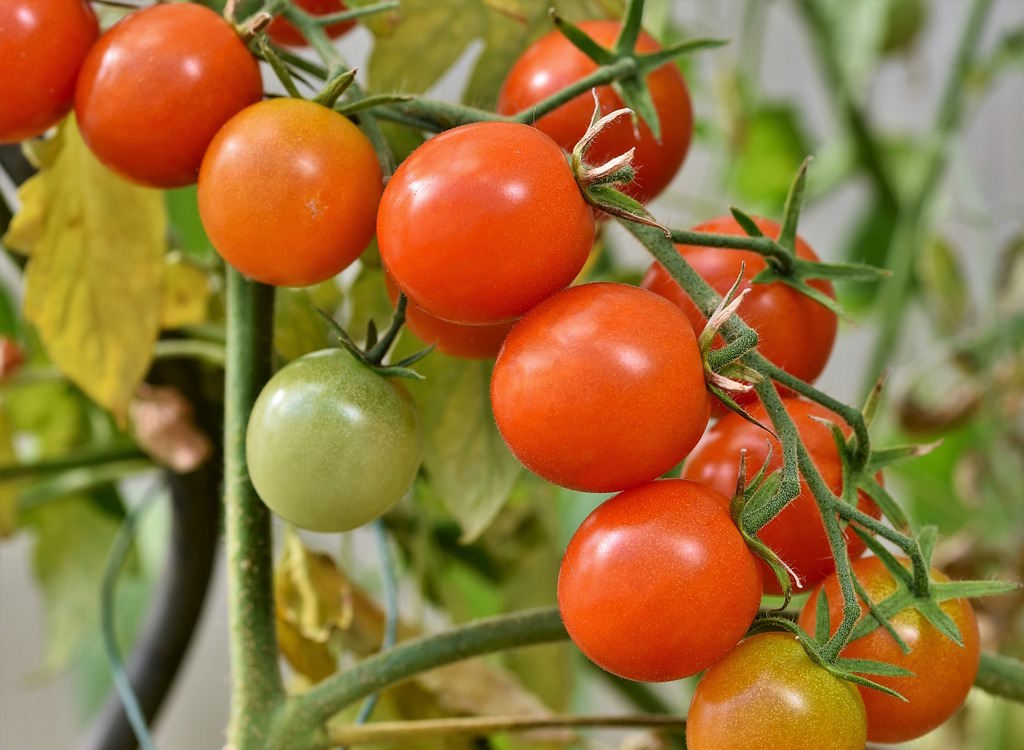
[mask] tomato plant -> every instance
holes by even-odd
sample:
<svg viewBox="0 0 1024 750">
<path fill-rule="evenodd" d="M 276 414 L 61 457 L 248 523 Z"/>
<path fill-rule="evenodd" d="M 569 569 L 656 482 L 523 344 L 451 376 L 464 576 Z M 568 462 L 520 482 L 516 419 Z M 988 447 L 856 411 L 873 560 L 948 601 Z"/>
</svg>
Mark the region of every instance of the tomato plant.
<svg viewBox="0 0 1024 750">
<path fill-rule="evenodd" d="M 596 163 L 604 162 L 635 148 L 633 165 L 637 173 L 634 183 L 625 187 L 625 191 L 643 203 L 662 192 L 680 169 L 689 146 L 693 128 L 693 113 L 687 86 L 677 66 L 669 62 L 647 75 L 646 81 L 659 120 L 661 137 L 657 139 L 646 122 L 633 124 L 628 117 L 615 123 L 598 136 L 590 152 L 590 159 Z M 528 48 L 509 71 L 499 93 L 497 111 L 509 115 L 529 108 L 568 85 L 594 72 L 598 65 L 576 47 L 560 32 L 552 31 Z M 536 127 L 549 135 L 563 148 L 570 151 L 588 128 L 594 108 L 593 97 L 588 91 L 535 120 Z M 621 27 L 618 21 L 593 20 L 580 24 L 580 28 L 602 46 L 611 46 Z M 622 99 L 611 85 L 596 88 L 602 110 L 605 114 L 623 107 Z M 641 53 L 660 49 L 660 45 L 646 33 L 640 33 L 635 50 Z"/>
<path fill-rule="evenodd" d="M 39 135 L 55 124 L 69 112 L 72 106 L 76 79 L 83 60 L 99 34 L 97 19 L 90 6 L 83 0 L 6 0 L 0 7 L 0 59 L 4 72 L 0 79 L 0 143 L 16 142 Z"/>
<path fill-rule="evenodd" d="M 689 750 L 762 750 L 769 747 L 784 747 L 793 750 L 863 750 L 866 741 L 865 708 L 853 684 L 840 679 L 814 663 L 792 634 L 771 632 L 750 636 L 705 673 L 698 684 L 687 717 L 686 739 Z"/>
<path fill-rule="evenodd" d="M 515 322 L 478 325 L 468 325 L 450 322 L 432 315 L 409 299 L 405 314 L 405 325 L 414 335 L 426 344 L 435 344 L 438 350 L 450 355 L 470 359 L 492 359 L 496 357 L 505 338 Z M 390 275 L 385 273 L 385 281 L 389 298 L 394 305 L 399 295 L 399 288 Z"/>
<path fill-rule="evenodd" d="M 735 493 L 741 451 L 746 449 L 746 480 L 752 479 L 767 459 L 769 471 L 781 468 L 783 459 L 781 447 L 777 439 L 760 427 L 731 412 L 716 423 L 692 452 L 681 473 L 684 478 L 702 482 L 729 496 Z M 757 534 L 800 577 L 799 588 L 814 587 L 834 570 L 834 563 L 817 505 L 805 481 L 801 479 L 800 495 Z M 842 490 L 842 478 L 839 454 L 828 426 L 817 420 L 823 419 L 842 424 L 837 416 L 822 406 L 802 399 L 790 398 L 784 400 L 786 410 L 792 418 L 813 462 L 832 492 L 838 495 Z M 851 557 L 864 553 L 864 543 L 848 528 L 846 538 Z M 776 578 L 763 562 L 766 591 L 781 593 Z M 864 493 L 859 492 L 858 506 L 876 517 L 881 513 Z M 766 410 L 758 403 L 747 412 L 756 420 L 770 424 Z"/>
<path fill-rule="evenodd" d="M 306 38 L 287 20 L 279 15 L 275 17 L 266 28 L 266 32 L 271 39 L 277 43 L 289 46 L 306 46 Z M 344 3 L 339 0 L 296 0 L 295 6 L 315 16 L 327 15 L 341 12 L 347 9 Z M 324 28 L 329 38 L 337 38 L 345 34 L 355 26 L 354 20 L 333 23 Z"/>
<path fill-rule="evenodd" d="M 750 290 L 737 312 L 758 334 L 758 350 L 771 361 L 802 380 L 813 382 L 824 368 L 831 353 L 837 330 L 836 314 L 797 290 L 777 281 L 766 284 L 752 284 L 753 278 L 767 266 L 764 257 L 756 252 L 712 247 L 677 245 L 680 254 L 720 295 L 724 295 L 742 274 L 743 280 L 738 290 Z M 659 263 L 654 262 L 649 268 L 642 285 L 672 301 L 684 311 L 698 333 L 703 330 L 707 320 L 690 298 Z M 733 216 L 724 216 L 696 225 L 695 231 L 729 235 L 746 235 Z M 807 260 L 818 261 L 818 256 L 806 242 L 797 237 L 796 256 Z M 776 237 L 780 229 L 779 223 L 758 217 L 755 222 L 765 235 Z M 832 284 L 825 280 L 811 280 L 809 284 L 834 299 Z M 737 394 L 740 401 L 749 401 L 754 397 Z M 716 345 L 724 343 L 718 338 Z"/>
<path fill-rule="evenodd" d="M 594 241 L 594 216 L 582 197 L 562 151 L 549 137 L 528 126 L 509 123 L 479 123 L 451 129 L 425 142 L 402 163 L 385 189 L 376 222 L 382 260 L 402 290 L 422 308 L 439 318 L 465 324 L 491 324 L 513 320 L 572 281 L 586 262 Z"/>
<path fill-rule="evenodd" d="M 905 655 L 892 637 L 884 628 L 876 628 L 869 633 L 848 643 L 842 653 L 844 657 L 888 662 L 909 670 L 913 676 L 871 677 L 876 681 L 900 693 L 906 701 L 866 687 L 859 688 L 867 711 L 868 739 L 873 742 L 892 743 L 905 742 L 925 734 L 949 719 L 962 705 L 973 683 L 979 664 L 979 632 L 972 606 L 966 599 L 949 599 L 938 604 L 956 626 L 964 642 L 962 647 L 944 635 L 916 609 L 907 608 L 889 618 L 889 622 L 911 651 Z M 868 557 L 854 562 L 854 574 L 872 601 L 879 603 L 895 591 L 896 585 L 890 572 L 878 557 Z M 818 599 L 824 591 L 827 599 L 831 633 L 835 631 L 842 616 L 842 599 L 837 578 L 833 575 L 812 593 L 800 614 L 799 625 L 806 630 L 814 632 Z M 932 579 L 940 581 L 948 580 L 940 571 L 931 570 Z"/>
<path fill-rule="evenodd" d="M 421 448 L 418 417 L 407 392 L 401 385 L 378 375 L 341 348 L 316 352 L 289 363 L 271 378 L 255 403 L 247 426 L 246 445 L 250 477 L 262 500 L 279 516 L 302 528 L 323 532 L 347 531 L 373 520 L 398 501 L 410 486 L 420 464 Z"/>
<path fill-rule="evenodd" d="M 657 478 L 677 464 L 692 449 L 707 425 L 710 407 L 698 346 L 688 321 L 677 309 L 651 293 L 624 284 L 594 283 L 570 288 L 551 297 L 525 315 L 508 335 L 496 361 L 491 384 L 491 399 L 496 423 L 509 448 L 532 472 L 563 486 L 591 492 L 617 491 Z"/>
<path fill-rule="evenodd" d="M 133 12 L 101 36 L 83 63 L 75 94 L 75 110 L 84 141 L 103 163 L 128 178 L 148 186 L 167 188 L 195 183 L 205 150 L 220 127 L 237 112 L 262 98 L 262 82 L 259 66 L 230 24 L 208 8 L 188 3 L 156 6 Z"/>
<path fill-rule="evenodd" d="M 558 574 L 558 607 L 571 638 L 586 656 L 606 670 L 631 680 L 664 681 L 688 677 L 716 663 L 741 639 L 756 614 L 761 596 L 761 578 L 753 558 L 716 491 L 696 483 L 676 479 L 656 481 L 634 487 L 602 503 L 580 526 L 569 543 Z"/>
<path fill-rule="evenodd" d="M 198 200 L 202 222 L 216 250 L 240 272 L 265 283 L 284 286 L 305 286 L 326 280 L 353 262 L 372 238 L 375 215 L 381 191 L 381 173 L 373 148 L 359 129 L 346 118 L 318 104 L 294 99 L 276 99 L 255 104 L 233 117 L 214 138 L 203 161 L 199 177 Z"/>
</svg>

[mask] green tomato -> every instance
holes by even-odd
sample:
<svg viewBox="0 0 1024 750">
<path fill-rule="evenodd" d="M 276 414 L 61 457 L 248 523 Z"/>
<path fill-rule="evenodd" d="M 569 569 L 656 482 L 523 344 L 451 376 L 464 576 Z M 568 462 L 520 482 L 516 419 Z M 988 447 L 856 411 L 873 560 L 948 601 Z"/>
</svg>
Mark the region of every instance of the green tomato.
<svg viewBox="0 0 1024 750">
<path fill-rule="evenodd" d="M 309 354 L 286 365 L 270 379 L 256 401 L 248 423 L 246 446 L 250 477 L 261 498 L 273 512 L 297 526 L 317 532 L 338 532 L 353 529 L 378 517 L 400 499 L 412 483 L 421 460 L 421 440 L 418 416 L 407 391 L 399 384 L 381 376 L 342 349 L 330 349 Z"/>
</svg>

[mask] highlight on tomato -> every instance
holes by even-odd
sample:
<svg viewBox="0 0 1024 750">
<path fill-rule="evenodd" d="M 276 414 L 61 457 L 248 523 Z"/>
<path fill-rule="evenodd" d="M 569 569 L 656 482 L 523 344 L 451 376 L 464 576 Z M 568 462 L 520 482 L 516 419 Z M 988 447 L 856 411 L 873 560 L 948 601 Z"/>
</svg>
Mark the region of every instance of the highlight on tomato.
<svg viewBox="0 0 1024 750">
<path fill-rule="evenodd" d="M 694 447 L 708 423 L 710 405 L 699 348 L 688 320 L 677 308 L 659 296 L 633 286 L 614 283 L 590 283 L 560 291 L 527 313 L 511 330 L 497 358 L 491 381 L 491 401 L 497 426 L 512 453 L 531 471 L 561 486 L 589 492 L 614 492 L 657 478 L 678 464 Z"/>
<path fill-rule="evenodd" d="M 558 600 L 562 619 L 571 638 L 587 657 L 605 670 L 626 678 L 643 681 L 675 680 L 695 674 L 720 660 L 743 636 L 757 613 L 762 591 L 761 577 L 754 559 L 717 492 L 700 484 L 671 478 L 640 485 L 603 502 L 583 522 L 570 541 L 559 571 Z"/>
<path fill-rule="evenodd" d="M 635 181 L 621 189 L 643 203 L 664 190 L 679 170 L 688 150 L 693 130 L 693 114 L 689 91 L 678 67 L 670 61 L 648 74 L 646 81 L 659 121 L 661 138 L 656 138 L 647 123 L 638 121 L 635 134 L 632 118 L 624 118 L 608 126 L 596 139 L 588 155 L 592 163 L 602 163 L 635 148 L 633 165 L 637 172 Z M 598 65 L 556 30 L 542 37 L 523 53 L 507 74 L 499 93 L 497 109 L 500 114 L 510 115 L 525 110 L 572 83 L 594 72 Z M 590 124 L 594 109 L 593 94 L 585 92 L 532 123 L 569 152 L 581 138 Z M 590 20 L 578 26 L 602 46 L 611 47 L 619 32 L 621 22 L 609 20 Z M 621 98 L 610 85 L 596 88 L 602 113 L 607 114 L 624 106 Z M 635 47 L 639 53 L 657 51 L 661 46 L 649 35 L 641 31 Z"/>
</svg>

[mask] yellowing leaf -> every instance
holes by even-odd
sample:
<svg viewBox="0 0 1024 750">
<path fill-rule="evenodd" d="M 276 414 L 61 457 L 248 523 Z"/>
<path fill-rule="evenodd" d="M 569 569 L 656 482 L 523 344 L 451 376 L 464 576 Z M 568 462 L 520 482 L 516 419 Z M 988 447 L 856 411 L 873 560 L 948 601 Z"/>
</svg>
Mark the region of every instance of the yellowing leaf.
<svg viewBox="0 0 1024 750">
<path fill-rule="evenodd" d="M 0 539 L 8 536 L 15 530 L 17 523 L 17 503 L 18 481 L 5 481 L 0 483 Z M 8 465 L 15 462 L 16 457 L 12 441 L 12 435 L 6 410 L 0 402 L 0 464 Z"/>
<path fill-rule="evenodd" d="M 172 253 L 165 256 L 160 326 L 165 329 L 170 329 L 190 325 L 197 325 L 207 320 L 210 287 L 208 275 L 204 270 L 191 263 L 179 253 Z"/>
<path fill-rule="evenodd" d="M 25 278 L 25 316 L 34 324 L 54 364 L 94 400 L 123 418 L 131 397 L 148 368 L 160 321 L 166 218 L 161 192 L 132 185 L 103 167 L 86 148 L 72 119 L 68 119 L 59 131 L 60 152 L 51 165 L 23 185 L 19 192 L 23 208 L 13 219 L 5 243 L 30 255 Z"/>
</svg>

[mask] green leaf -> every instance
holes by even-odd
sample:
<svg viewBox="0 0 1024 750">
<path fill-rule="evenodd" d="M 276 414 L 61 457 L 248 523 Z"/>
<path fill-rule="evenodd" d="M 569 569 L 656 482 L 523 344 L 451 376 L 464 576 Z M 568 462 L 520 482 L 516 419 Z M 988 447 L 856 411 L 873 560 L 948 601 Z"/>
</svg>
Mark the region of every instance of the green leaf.
<svg viewBox="0 0 1024 750">
<path fill-rule="evenodd" d="M 25 318 L 34 324 L 53 363 L 90 396 L 121 419 L 125 417 L 130 399 L 148 368 L 160 323 L 163 262 L 167 221 L 161 192 L 130 184 L 101 165 L 83 143 L 71 118 L 60 129 L 52 147 L 60 149 L 52 163 L 18 189 L 23 205 L 4 238 L 6 244 L 30 255 L 25 277 Z"/>
<path fill-rule="evenodd" d="M 921 247 L 915 257 L 915 272 L 924 305 L 932 322 L 940 333 L 948 335 L 958 331 L 969 323 L 971 316 L 971 301 L 965 275 L 953 246 L 943 237 L 933 237 Z"/>
<path fill-rule="evenodd" d="M 489 390 L 491 364 L 487 362 L 462 360 L 434 352 L 417 364 L 417 370 L 426 378 L 422 381 L 410 381 L 405 384 L 416 402 L 420 415 L 424 445 L 423 470 L 428 482 L 461 526 L 463 542 L 473 541 L 484 531 L 507 501 L 523 470 L 519 463 L 508 451 L 495 426 L 490 407 Z"/>
<path fill-rule="evenodd" d="M 846 233 L 847 239 L 843 255 L 848 261 L 878 267 L 886 267 L 897 218 L 897 209 L 892 203 L 876 197 L 857 218 L 851 231 Z M 839 291 L 842 303 L 853 312 L 865 311 L 874 299 L 879 285 L 872 282 L 844 284 Z"/>
<path fill-rule="evenodd" d="M 738 138 L 735 144 L 729 181 L 739 197 L 744 201 L 776 211 L 788 195 L 792 179 L 808 153 L 812 151 L 809 139 L 805 133 L 796 110 L 787 103 L 766 103 L 751 112 L 739 126 Z"/>
<path fill-rule="evenodd" d="M 174 246 L 199 259 L 206 260 L 212 258 L 214 254 L 212 245 L 202 224 L 198 210 L 196 186 L 189 186 L 164 192 L 164 198 L 168 216 L 171 240 Z"/>
</svg>

